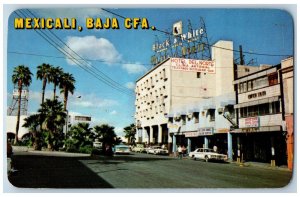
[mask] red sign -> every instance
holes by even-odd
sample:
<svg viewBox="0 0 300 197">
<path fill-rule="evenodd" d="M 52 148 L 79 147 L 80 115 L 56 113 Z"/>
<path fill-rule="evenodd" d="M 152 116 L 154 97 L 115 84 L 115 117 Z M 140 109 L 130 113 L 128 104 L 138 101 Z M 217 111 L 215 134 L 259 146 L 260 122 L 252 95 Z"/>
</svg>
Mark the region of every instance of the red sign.
<svg viewBox="0 0 300 197">
<path fill-rule="evenodd" d="M 213 74 L 215 73 L 215 66 L 214 61 L 204 60 L 187 59 L 181 58 L 171 58 L 171 69 L 173 70 L 186 71 L 197 72 L 201 72 Z"/>
<path fill-rule="evenodd" d="M 248 117 L 250 118 L 245 118 L 245 126 L 248 127 L 259 127 L 259 117 Z"/>
</svg>

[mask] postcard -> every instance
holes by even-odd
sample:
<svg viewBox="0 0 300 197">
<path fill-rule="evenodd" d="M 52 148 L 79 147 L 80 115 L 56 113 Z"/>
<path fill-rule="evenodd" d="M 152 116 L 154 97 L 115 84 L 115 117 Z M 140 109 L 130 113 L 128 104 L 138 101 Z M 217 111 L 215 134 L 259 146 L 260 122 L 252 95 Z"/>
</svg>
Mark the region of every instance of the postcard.
<svg viewBox="0 0 300 197">
<path fill-rule="evenodd" d="M 155 7 L 97 7 L 63 6 L 57 7 L 46 6 L 24 7 L 11 11 L 7 20 L 7 49 L 4 53 L 7 59 L 6 72 L 6 90 L 4 97 L 6 104 L 4 131 L 6 132 L 7 156 L 7 183 L 13 188 L 70 189 L 126 189 L 168 189 L 173 188 L 185 190 L 197 189 L 270 189 L 287 187 L 293 181 L 295 160 L 294 155 L 294 15 L 287 10 L 275 8 L 247 8 Z"/>
</svg>

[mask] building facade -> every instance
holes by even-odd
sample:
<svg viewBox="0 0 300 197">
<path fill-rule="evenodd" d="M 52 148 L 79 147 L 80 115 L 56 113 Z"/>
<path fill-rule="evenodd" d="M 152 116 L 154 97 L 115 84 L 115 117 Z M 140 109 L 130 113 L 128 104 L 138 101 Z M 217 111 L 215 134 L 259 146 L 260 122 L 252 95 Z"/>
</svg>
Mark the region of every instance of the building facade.
<svg viewBox="0 0 300 197">
<path fill-rule="evenodd" d="M 214 72 L 203 72 L 187 71 L 180 69 L 173 69 L 172 65 L 173 61 L 181 61 L 180 58 L 170 58 L 155 67 L 138 80 L 136 84 L 136 112 L 135 116 L 137 127 L 137 142 L 141 142 L 153 144 L 168 144 L 169 151 L 174 152 L 178 144 L 184 144 L 190 148 L 199 144 L 197 138 L 194 133 L 189 133 L 195 137 L 188 140 L 185 137 L 184 132 L 196 132 L 204 130 L 217 131 L 226 135 L 229 130 L 231 123 L 223 117 L 224 121 L 226 121 L 226 125 L 222 127 L 222 123 L 216 127 L 214 123 L 215 121 L 215 113 L 216 109 L 221 108 L 221 101 L 226 101 L 230 100 L 231 105 L 234 106 L 234 90 L 232 84 L 234 78 L 233 65 L 233 52 L 229 50 L 222 50 L 221 48 L 226 48 L 233 49 L 233 43 L 230 41 L 218 41 L 212 48 L 212 59 L 214 63 Z M 205 124 L 199 125 L 200 118 L 200 112 L 202 106 L 209 121 Z M 222 107 L 225 107 L 226 102 L 222 102 Z M 228 99 L 221 100 L 228 97 Z"/>
<path fill-rule="evenodd" d="M 237 76 L 233 83 L 235 87 L 237 103 L 234 107 L 236 109 L 237 119 L 237 123 L 239 127 L 231 132 L 235 143 L 233 147 L 237 161 L 247 161 L 270 162 L 272 166 L 279 165 L 285 165 L 287 160 L 286 157 L 286 149 L 285 132 L 286 130 L 284 118 L 284 101 L 281 77 L 279 72 L 281 67 L 281 64 L 272 67 L 266 66 L 257 67 L 258 71 L 253 71 L 247 75 Z"/>
</svg>

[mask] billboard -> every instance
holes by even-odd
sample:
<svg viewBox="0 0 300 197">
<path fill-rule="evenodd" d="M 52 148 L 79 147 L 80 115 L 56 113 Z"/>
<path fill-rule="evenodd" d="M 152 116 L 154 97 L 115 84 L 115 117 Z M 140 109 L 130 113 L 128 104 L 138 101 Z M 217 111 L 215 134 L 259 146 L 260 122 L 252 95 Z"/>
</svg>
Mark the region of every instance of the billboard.
<svg viewBox="0 0 300 197">
<path fill-rule="evenodd" d="M 200 72 L 212 74 L 215 74 L 215 65 L 214 61 L 208 60 L 199 60 L 193 59 L 175 58 L 171 58 L 170 60 L 171 64 L 170 66 L 172 70 L 183 71 Z"/>
</svg>

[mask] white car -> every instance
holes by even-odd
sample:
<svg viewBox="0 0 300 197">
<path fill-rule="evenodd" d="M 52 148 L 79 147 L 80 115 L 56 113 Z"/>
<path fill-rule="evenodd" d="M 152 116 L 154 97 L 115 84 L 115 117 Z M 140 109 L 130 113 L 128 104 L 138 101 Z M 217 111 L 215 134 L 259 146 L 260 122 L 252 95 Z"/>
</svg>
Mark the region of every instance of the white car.
<svg viewBox="0 0 300 197">
<path fill-rule="evenodd" d="M 137 144 L 136 146 L 132 148 L 132 151 L 135 152 L 141 152 L 139 153 L 145 152 L 145 148 L 143 144 Z"/>
<path fill-rule="evenodd" d="M 147 153 L 154 154 L 168 154 L 168 150 L 163 149 L 159 146 L 154 146 L 150 147 L 147 151 Z"/>
<path fill-rule="evenodd" d="M 189 153 L 189 157 L 196 160 L 196 159 L 205 160 L 207 162 L 212 160 L 217 161 L 227 161 L 227 155 L 222 154 L 215 152 L 211 149 L 207 148 L 199 148 Z"/>
<path fill-rule="evenodd" d="M 117 154 L 130 154 L 130 147 L 126 145 L 115 145 L 114 150 L 115 148 L 114 153 Z"/>
</svg>

